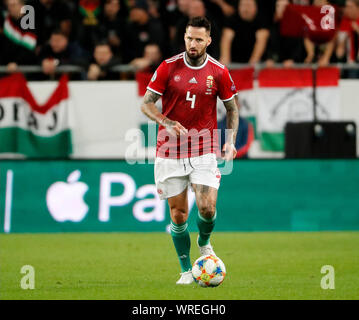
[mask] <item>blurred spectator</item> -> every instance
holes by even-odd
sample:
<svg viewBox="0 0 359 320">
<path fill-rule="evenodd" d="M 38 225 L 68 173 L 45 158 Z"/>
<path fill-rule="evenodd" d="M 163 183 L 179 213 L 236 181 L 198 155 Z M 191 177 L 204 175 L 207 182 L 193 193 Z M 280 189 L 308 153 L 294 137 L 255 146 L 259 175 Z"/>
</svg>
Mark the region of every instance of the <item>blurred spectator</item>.
<svg viewBox="0 0 359 320">
<path fill-rule="evenodd" d="M 215 23 L 219 30 L 222 30 L 225 20 L 226 19 L 234 15 L 235 15 L 237 6 L 238 4 L 238 0 L 205 0 L 204 2 L 206 6 L 207 12 L 210 12 L 213 20 L 211 21 L 213 25 Z"/>
<path fill-rule="evenodd" d="M 53 77 L 56 71 L 56 68 L 60 65 L 74 65 L 83 66 L 87 65 L 84 52 L 79 45 L 75 42 L 69 42 L 68 36 L 59 29 L 52 31 L 48 44 L 44 45 L 39 54 L 39 60 L 44 74 Z"/>
<path fill-rule="evenodd" d="M 78 0 L 77 6 L 75 10 L 74 17 L 75 17 L 74 22 L 76 24 L 75 29 L 75 38 L 79 43 L 89 54 L 93 51 L 95 43 L 99 40 L 98 37 L 98 27 L 100 24 L 100 16 L 103 9 L 101 0 Z"/>
<path fill-rule="evenodd" d="M 148 8 L 148 12 L 151 17 L 155 18 L 160 19 L 159 6 L 159 1 L 153 0 L 147 0 Z"/>
<path fill-rule="evenodd" d="M 345 18 L 354 21 L 359 19 L 359 1 L 357 0 L 346 0 L 345 4 L 344 13 Z"/>
<path fill-rule="evenodd" d="M 341 22 L 340 29 L 337 41 L 336 54 L 337 59 L 342 62 L 346 62 L 350 63 L 359 62 L 359 0 L 347 0 L 346 5 L 344 9 L 344 16 Z"/>
<path fill-rule="evenodd" d="M 126 18 L 121 14 L 121 5 L 120 0 L 105 0 L 103 12 L 100 16 L 100 22 L 98 28 L 98 32 L 97 39 L 106 39 L 111 47 L 112 52 L 118 57 L 122 57 L 122 49 L 124 45 L 126 33 L 128 29 Z"/>
<path fill-rule="evenodd" d="M 192 0 L 177 0 L 178 11 L 179 10 L 181 12 L 182 16 L 187 15 L 188 15 L 189 5 L 191 1 Z"/>
<path fill-rule="evenodd" d="M 357 63 L 359 62 L 359 0 L 347 0 L 344 10 L 344 16 L 341 22 L 340 29 L 337 39 L 336 55 L 337 61 L 342 62 L 346 62 L 350 64 Z M 359 78 L 359 70 L 353 69 L 343 70 L 343 77 L 348 78 Z"/>
<path fill-rule="evenodd" d="M 63 33 L 69 37 L 71 33 L 72 27 L 72 21 L 71 23 L 72 14 L 70 8 L 67 3 L 61 0 L 29 0 L 28 4 L 34 7 L 35 11 L 35 20 L 36 28 L 38 31 L 38 45 L 41 46 L 48 40 L 53 30 L 60 29 Z"/>
<path fill-rule="evenodd" d="M 224 17 L 229 17 L 235 14 L 236 10 L 237 2 L 239 1 L 235 0 L 210 0 L 209 2 L 217 6 L 220 10 Z"/>
<path fill-rule="evenodd" d="M 319 39 L 319 41 L 314 42 L 308 35 L 304 39 L 304 44 L 306 51 L 307 56 L 304 61 L 306 63 L 318 62 L 318 65 L 322 67 L 327 66 L 330 62 L 333 53 L 335 48 L 336 36 L 331 39 L 325 40 Z M 328 0 L 314 0 L 313 3 L 314 6 L 319 7 L 330 4 Z"/>
<path fill-rule="evenodd" d="M 269 27 L 265 19 L 262 19 L 258 11 L 258 6 L 256 0 L 240 0 L 238 6 L 238 14 L 230 19 L 227 19 L 225 26 L 222 33 L 221 46 L 221 55 L 220 60 L 224 65 L 233 62 L 254 64 L 261 61 L 264 56 L 269 36 Z"/>
<path fill-rule="evenodd" d="M 146 71 L 152 73 L 155 71 L 160 64 L 162 60 L 162 55 L 160 47 L 156 44 L 154 43 L 146 45 L 144 50 L 144 54 L 143 57 L 133 59 L 130 64 L 134 66 L 137 72 L 138 71 Z"/>
<path fill-rule="evenodd" d="M 172 45 L 163 48 L 163 53 L 165 57 L 171 56 L 174 52 L 173 45 L 176 34 L 176 26 L 178 23 L 187 13 L 190 0 L 168 0 L 164 1 L 159 1 L 159 12 L 161 20 L 165 31 L 165 35 L 166 41 Z"/>
<path fill-rule="evenodd" d="M 37 37 L 36 30 L 28 29 L 23 29 L 21 25 L 21 19 L 23 15 L 20 10 L 24 4 L 24 0 L 6 0 L 7 7 L 6 5 L 7 12 L 4 16 L 0 14 L 0 23 L 2 31 L 0 34 L 0 42 L 1 46 L 0 55 L 0 64 L 6 65 L 9 72 L 17 71 L 18 65 L 27 65 L 36 64 L 36 59 L 35 50 L 37 43 Z"/>
<path fill-rule="evenodd" d="M 323 6 L 330 4 L 328 0 L 313 0 L 313 5 L 311 6 L 295 5 L 286 3 L 283 7 L 282 13 L 280 19 L 280 31 L 282 36 L 296 37 L 300 37 L 304 38 L 304 43 L 306 54 L 304 61 L 306 63 L 318 62 L 319 66 L 325 66 L 329 64 L 333 55 L 339 22 L 339 10 L 334 10 L 334 28 L 322 28 L 323 13 L 321 11 Z"/>
<path fill-rule="evenodd" d="M 346 5 L 344 9 L 344 16 L 340 26 L 340 29 L 336 51 L 336 55 L 339 61 L 352 63 L 359 60 L 359 0 L 347 0 Z"/>
<path fill-rule="evenodd" d="M 180 19 L 176 27 L 176 35 L 174 41 L 174 46 L 172 54 L 175 54 L 180 52 L 185 51 L 184 36 L 186 30 L 186 26 L 189 20 L 194 17 L 207 17 L 211 23 L 211 34 L 212 42 L 207 51 L 210 55 L 216 59 L 219 59 L 219 51 L 220 37 L 221 33 L 214 21 L 215 20 L 211 15 L 211 13 L 207 11 L 203 1 L 201 0 L 193 0 L 189 2 L 187 9 L 184 16 Z"/>
<path fill-rule="evenodd" d="M 272 67 L 274 63 L 283 63 L 283 67 L 291 67 L 295 63 L 302 63 L 305 58 L 305 50 L 303 41 L 303 37 L 288 37 L 280 35 L 280 19 L 282 18 L 286 5 L 289 4 L 289 0 L 277 0 L 274 2 L 275 8 L 273 23 L 270 30 L 270 37 L 268 45 L 268 53 L 267 51 L 268 58 L 266 62 L 268 67 Z"/>
<path fill-rule="evenodd" d="M 163 30 L 162 25 L 159 19 L 151 17 L 148 12 L 148 6 L 146 0 L 136 0 L 134 6 L 130 10 L 130 20 L 129 27 L 127 35 L 127 40 L 124 52 L 124 62 L 128 63 L 134 59 L 143 56 L 145 46 L 150 43 L 154 43 L 158 44 L 161 49 L 161 51 L 164 46 L 165 34 Z"/>
<path fill-rule="evenodd" d="M 110 68 L 120 63 L 120 60 L 114 56 L 110 45 L 105 41 L 99 43 L 95 46 L 92 63 L 88 66 L 87 79 L 90 80 L 119 80 L 119 73 L 111 71 Z"/>
<path fill-rule="evenodd" d="M 277 1 L 275 0 L 258 0 L 256 1 L 258 6 L 259 15 L 264 21 L 264 23 L 268 26 L 272 25 L 274 21 L 273 20 L 275 16 L 276 4 Z"/>
</svg>

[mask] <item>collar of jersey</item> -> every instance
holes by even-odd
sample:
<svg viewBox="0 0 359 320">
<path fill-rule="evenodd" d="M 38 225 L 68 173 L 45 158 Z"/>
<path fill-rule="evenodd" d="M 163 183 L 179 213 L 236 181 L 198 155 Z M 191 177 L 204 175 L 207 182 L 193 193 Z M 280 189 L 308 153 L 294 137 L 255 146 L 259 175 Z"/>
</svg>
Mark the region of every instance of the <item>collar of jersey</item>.
<svg viewBox="0 0 359 320">
<path fill-rule="evenodd" d="M 207 64 L 209 57 L 208 53 L 206 53 L 207 57 L 206 55 L 206 59 L 202 65 L 195 67 L 196 66 L 191 66 L 186 60 L 186 52 L 184 52 L 183 57 L 183 58 L 185 65 L 191 69 L 197 69 L 197 70 L 202 68 Z"/>
</svg>

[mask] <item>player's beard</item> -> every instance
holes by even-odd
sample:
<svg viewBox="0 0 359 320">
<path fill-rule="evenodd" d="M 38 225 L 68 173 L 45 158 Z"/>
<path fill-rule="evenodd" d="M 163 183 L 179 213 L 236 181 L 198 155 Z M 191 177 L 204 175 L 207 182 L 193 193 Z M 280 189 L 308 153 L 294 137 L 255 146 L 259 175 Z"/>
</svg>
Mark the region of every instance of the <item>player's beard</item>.
<svg viewBox="0 0 359 320">
<path fill-rule="evenodd" d="M 191 49 L 187 50 L 186 52 L 189 59 L 192 65 L 197 65 L 204 61 L 202 61 L 206 53 L 206 48 L 208 47 L 205 47 L 202 51 L 198 52 L 198 51 L 194 53 L 191 52 Z"/>
</svg>

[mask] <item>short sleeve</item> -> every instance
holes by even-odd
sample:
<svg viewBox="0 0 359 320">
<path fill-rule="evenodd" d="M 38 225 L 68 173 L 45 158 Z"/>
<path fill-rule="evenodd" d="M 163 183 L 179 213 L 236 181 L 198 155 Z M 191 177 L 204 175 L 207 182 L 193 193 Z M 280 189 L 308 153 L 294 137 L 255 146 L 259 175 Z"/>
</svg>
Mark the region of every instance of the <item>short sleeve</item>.
<svg viewBox="0 0 359 320">
<path fill-rule="evenodd" d="M 168 77 L 168 67 L 167 62 L 163 61 L 154 73 L 147 87 L 147 89 L 161 95 L 163 95 L 164 91 L 165 91 Z"/>
<path fill-rule="evenodd" d="M 221 81 L 219 87 L 219 93 L 218 95 L 221 100 L 225 102 L 226 101 L 230 100 L 237 94 L 237 90 L 235 85 L 233 81 L 227 68 L 225 67 L 223 71 Z"/>
</svg>

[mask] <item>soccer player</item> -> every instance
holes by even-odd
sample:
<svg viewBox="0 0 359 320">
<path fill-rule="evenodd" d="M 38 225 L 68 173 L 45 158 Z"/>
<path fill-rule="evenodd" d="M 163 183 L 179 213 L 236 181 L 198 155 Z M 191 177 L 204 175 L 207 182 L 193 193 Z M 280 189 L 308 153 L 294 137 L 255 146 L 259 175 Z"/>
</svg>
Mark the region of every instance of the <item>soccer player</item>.
<svg viewBox="0 0 359 320">
<path fill-rule="evenodd" d="M 236 88 L 226 67 L 207 54 L 206 50 L 211 42 L 211 26 L 209 21 L 202 17 L 194 17 L 188 22 L 184 38 L 186 51 L 164 61 L 158 67 L 148 85 L 141 108 L 142 112 L 149 118 L 157 122 L 159 126 L 155 164 L 155 181 L 160 199 L 167 199 L 170 210 L 171 222 L 170 226 L 172 239 L 178 256 L 182 272 L 177 284 L 189 284 L 194 281 L 191 273 L 190 248 L 190 236 L 187 229 L 188 209 L 188 201 L 187 194 L 189 186 L 194 190 L 198 212 L 197 222 L 199 233 L 197 243 L 201 255 L 215 254 L 209 240 L 214 227 L 217 214 L 216 209 L 217 191 L 219 187 L 221 175 L 217 165 L 216 151 L 218 147 L 216 131 L 217 125 L 216 113 L 217 95 L 223 102 L 227 111 L 227 128 L 230 132 L 222 149 L 225 161 L 232 161 L 236 154 L 234 143 L 238 127 L 238 111 L 236 101 Z M 162 114 L 154 103 L 162 96 Z"/>
</svg>

